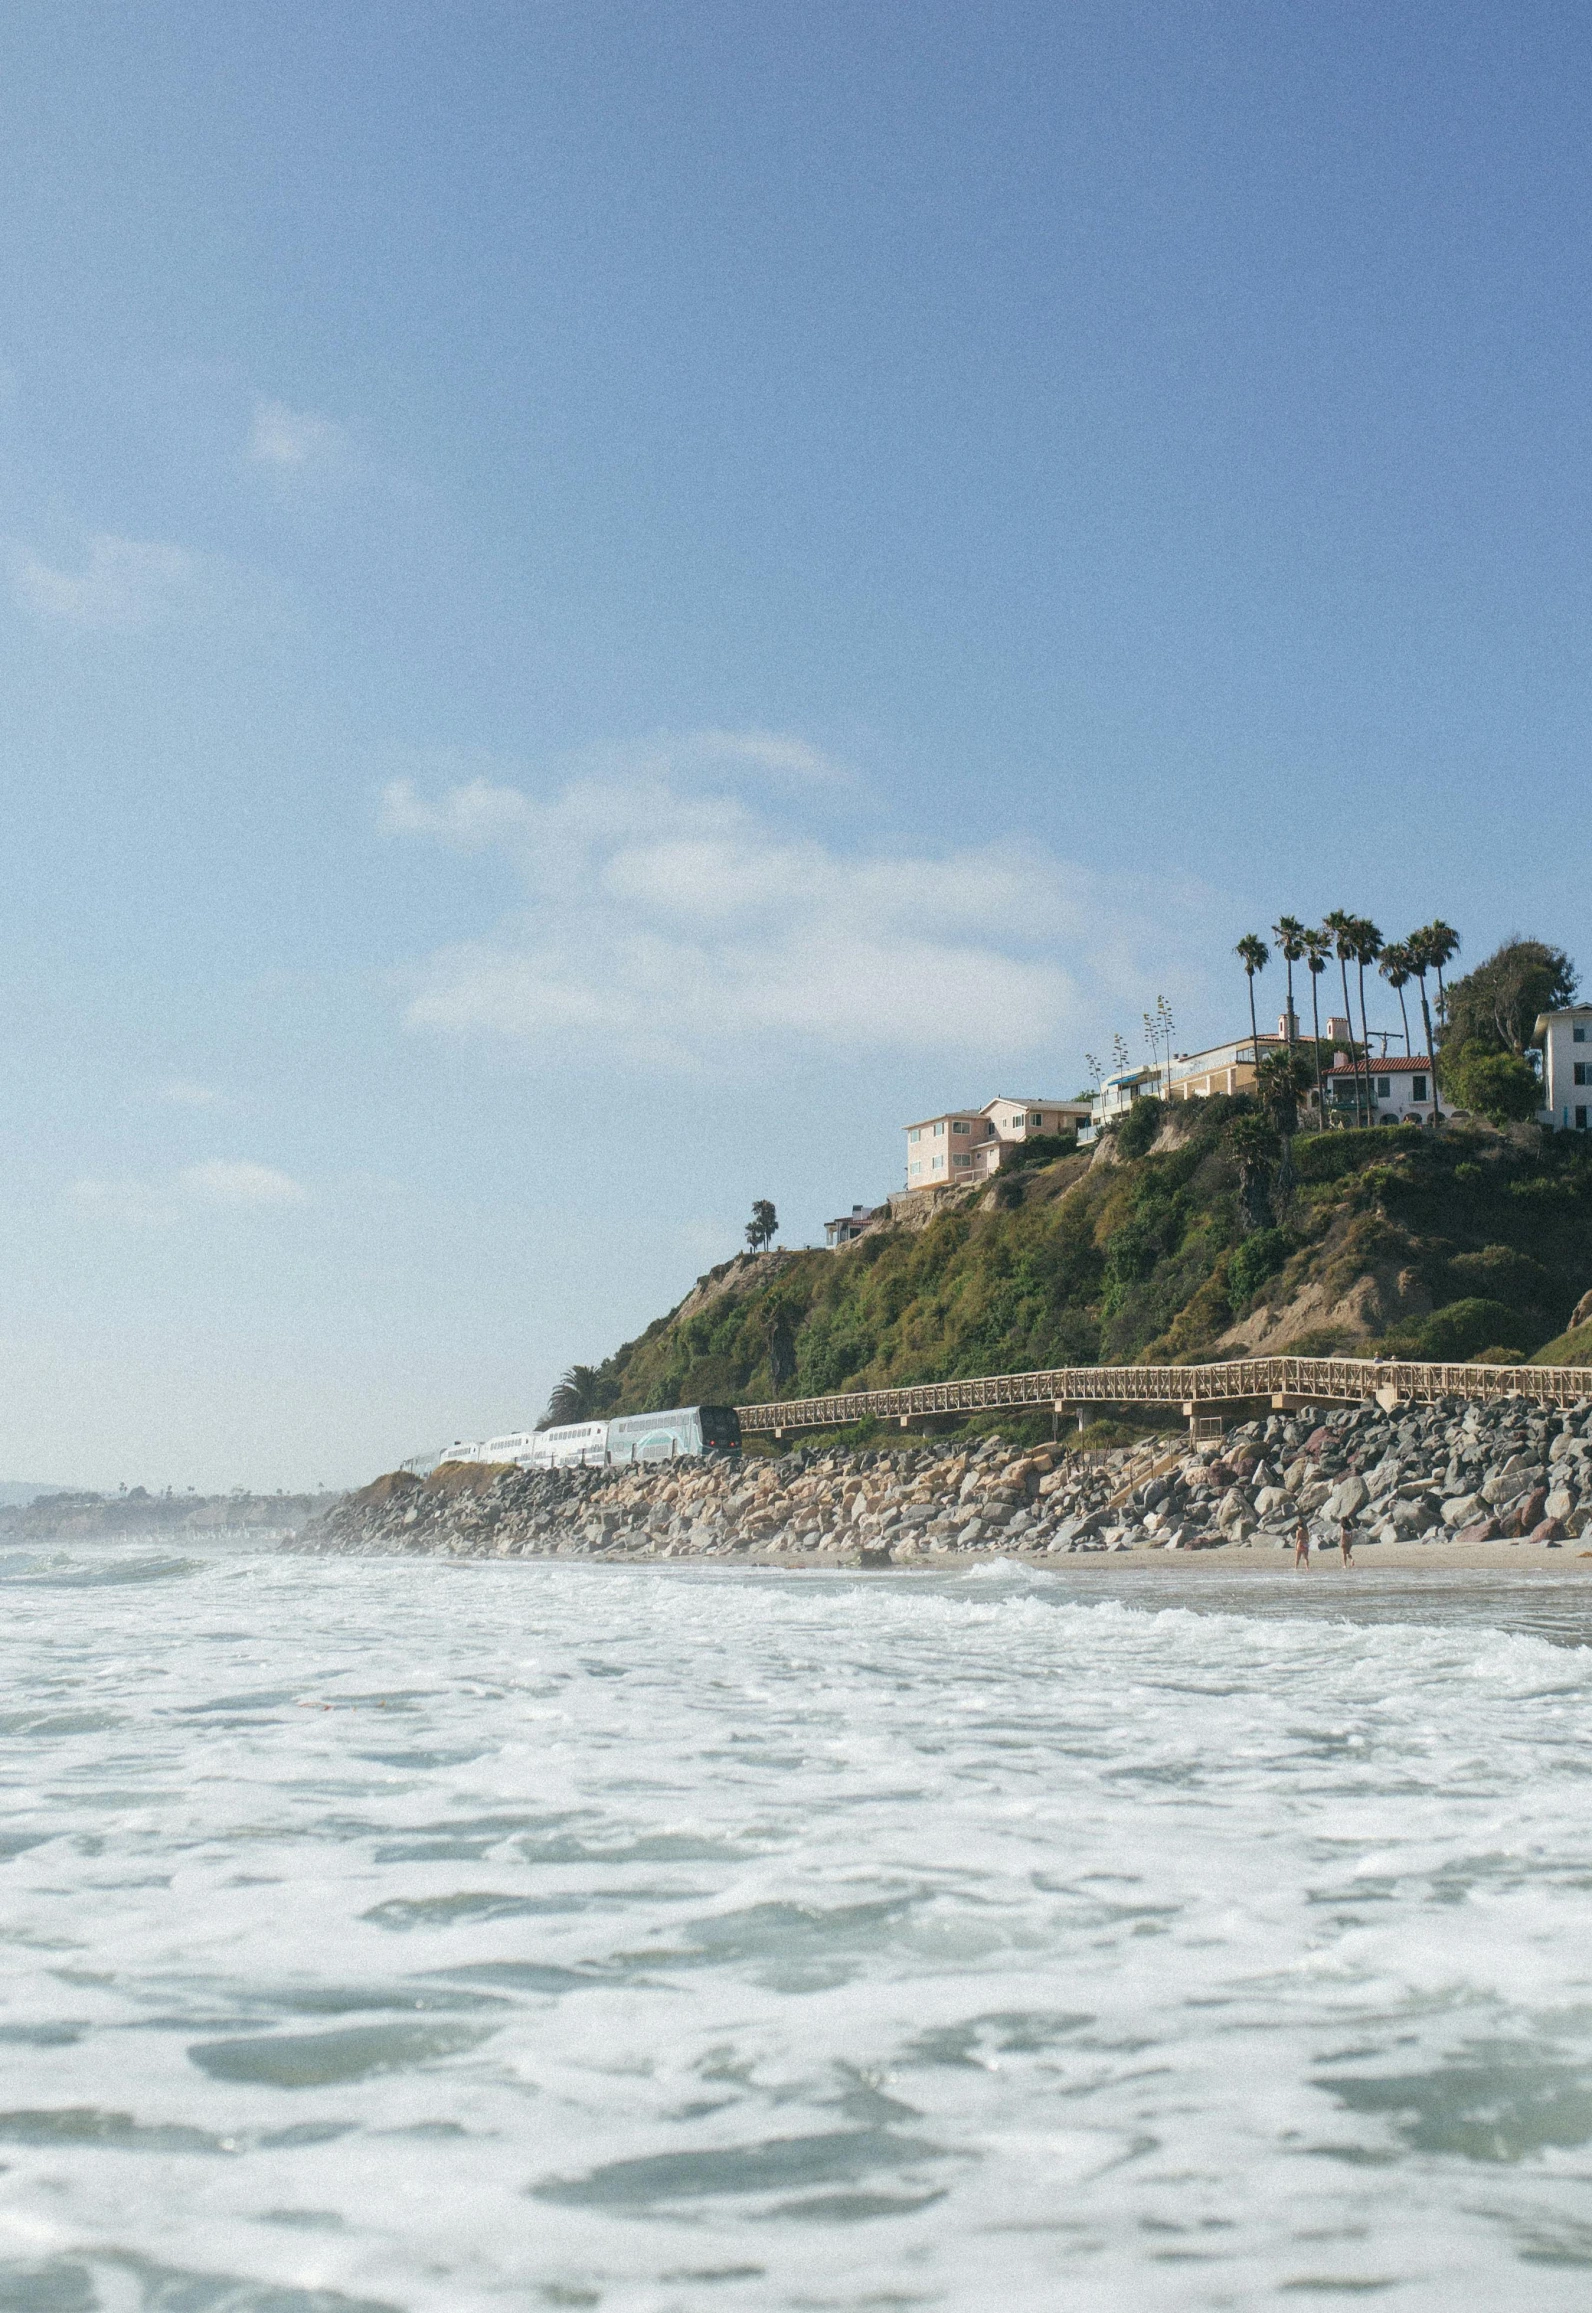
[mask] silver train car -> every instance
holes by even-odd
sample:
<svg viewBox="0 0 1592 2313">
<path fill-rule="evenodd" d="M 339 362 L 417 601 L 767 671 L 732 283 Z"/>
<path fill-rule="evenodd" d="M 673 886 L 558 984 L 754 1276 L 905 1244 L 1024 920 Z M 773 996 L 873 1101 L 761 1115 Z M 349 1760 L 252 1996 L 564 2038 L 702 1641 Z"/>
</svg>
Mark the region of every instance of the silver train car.
<svg viewBox="0 0 1592 2313">
<path fill-rule="evenodd" d="M 738 1416 L 734 1407 L 697 1406 L 560 1426 L 540 1431 L 514 1433 L 476 1442 L 455 1441 L 431 1462 L 434 1467 L 445 1461 L 505 1464 L 531 1469 L 582 1466 L 606 1467 L 671 1460 L 712 1451 L 738 1452 L 742 1441 Z"/>
</svg>

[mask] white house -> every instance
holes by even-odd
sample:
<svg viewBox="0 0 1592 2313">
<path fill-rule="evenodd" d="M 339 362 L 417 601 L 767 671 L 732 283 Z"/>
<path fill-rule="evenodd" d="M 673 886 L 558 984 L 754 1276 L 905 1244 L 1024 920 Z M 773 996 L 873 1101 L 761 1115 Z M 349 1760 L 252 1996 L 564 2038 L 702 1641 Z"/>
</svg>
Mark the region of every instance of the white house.
<svg viewBox="0 0 1592 2313">
<path fill-rule="evenodd" d="M 1351 1123 L 1363 1115 L 1369 1071 L 1370 1122 L 1382 1124 L 1427 1123 L 1432 1119 L 1434 1086 L 1430 1061 L 1426 1056 L 1386 1057 L 1357 1063 L 1341 1052 L 1323 1082 L 1329 1118 Z"/>
<path fill-rule="evenodd" d="M 984 1179 L 998 1172 L 1013 1148 L 1034 1137 L 1074 1132 L 1090 1118 L 1091 1103 L 1056 1099 L 1001 1096 L 977 1111 L 950 1111 L 907 1126 L 907 1187 L 912 1190 L 939 1188 Z"/>
<path fill-rule="evenodd" d="M 1542 1120 L 1563 1129 L 1586 1131 L 1592 1123 L 1592 1006 L 1574 1006 L 1537 1017 L 1532 1041 L 1543 1048 L 1543 1106 L 1539 1113 Z"/>
</svg>

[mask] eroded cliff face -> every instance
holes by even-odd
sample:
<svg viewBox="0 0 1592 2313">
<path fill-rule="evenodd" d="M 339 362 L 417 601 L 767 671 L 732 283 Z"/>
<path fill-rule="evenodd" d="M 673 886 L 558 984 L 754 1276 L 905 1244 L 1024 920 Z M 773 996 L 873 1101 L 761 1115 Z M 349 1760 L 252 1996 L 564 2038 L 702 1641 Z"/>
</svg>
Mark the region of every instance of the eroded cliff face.
<svg viewBox="0 0 1592 2313">
<path fill-rule="evenodd" d="M 139 1488 L 113 1495 L 71 1491 L 46 1495 L 27 1504 L 0 1510 L 0 1538 L 16 1541 L 118 1539 L 204 1533 L 252 1533 L 268 1537 L 297 1532 L 338 1498 L 324 1494 L 260 1495 L 237 1493 L 215 1496 L 153 1494 Z"/>
<path fill-rule="evenodd" d="M 1515 1397 L 1482 1406 L 1453 1401 L 1387 1412 L 1371 1400 L 1357 1408 L 1275 1415 L 1245 1424 L 1196 1451 L 1172 1433 L 1099 1455 L 1013 1446 L 996 1439 L 894 1452 L 806 1451 L 775 1461 L 714 1457 L 651 1469 L 532 1472 L 447 1464 L 424 1482 L 397 1473 L 344 1500 L 303 1534 L 298 1546 L 324 1551 L 575 1557 L 621 1561 L 689 1557 L 771 1563 L 934 1565 L 978 1554 L 1042 1558 L 1082 1551 L 1290 1547 L 1301 1517 L 1324 1542 L 1347 1520 L 1363 1542 L 1558 1542 L 1581 1536 L 1592 1521 L 1592 1400 L 1561 1413 Z"/>
</svg>

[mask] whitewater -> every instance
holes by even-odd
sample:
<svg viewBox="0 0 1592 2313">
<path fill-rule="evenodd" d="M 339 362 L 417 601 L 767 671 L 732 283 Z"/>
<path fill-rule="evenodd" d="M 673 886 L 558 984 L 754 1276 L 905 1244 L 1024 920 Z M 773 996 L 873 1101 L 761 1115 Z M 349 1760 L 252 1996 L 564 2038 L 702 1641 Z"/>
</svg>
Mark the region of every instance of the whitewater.
<svg viewBox="0 0 1592 2313">
<path fill-rule="evenodd" d="M 0 1889 L 0 2307 L 16 2313 L 472 2313 L 551 2306 L 662 2313 L 770 2313 L 773 2308 L 1240 2308 L 1298 2304 L 1586 2306 L 1592 2277 L 1592 1597 L 1575 1577 L 1134 1570 L 866 1575 L 305 1557 L 218 1543 L 175 1552 L 92 1544 L 0 1554 L 6 1636 Z"/>
</svg>

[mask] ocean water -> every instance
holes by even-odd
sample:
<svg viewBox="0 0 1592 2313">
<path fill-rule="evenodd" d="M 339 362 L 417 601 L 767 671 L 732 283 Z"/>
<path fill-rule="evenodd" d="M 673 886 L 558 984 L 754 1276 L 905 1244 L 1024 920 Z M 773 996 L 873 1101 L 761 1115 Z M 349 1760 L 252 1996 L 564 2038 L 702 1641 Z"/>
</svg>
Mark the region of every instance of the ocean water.
<svg viewBox="0 0 1592 2313">
<path fill-rule="evenodd" d="M 0 1954 L 0 2307 L 24 2313 L 463 2313 L 597 2305 L 617 2313 L 760 2313 L 776 2308 L 1134 2309 L 1321 2305 L 1587 2307 L 1592 2286 L 1592 1588 L 1576 1578 L 1144 1570 L 863 1577 L 338 1559 L 88 1545 L 0 1557 L 5 1656 Z"/>
</svg>

